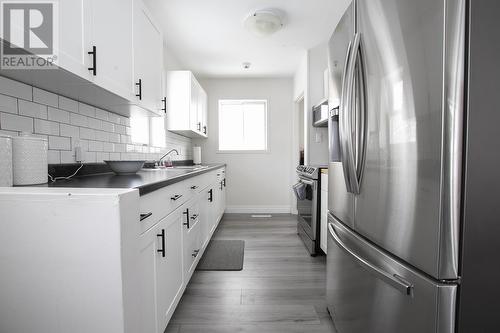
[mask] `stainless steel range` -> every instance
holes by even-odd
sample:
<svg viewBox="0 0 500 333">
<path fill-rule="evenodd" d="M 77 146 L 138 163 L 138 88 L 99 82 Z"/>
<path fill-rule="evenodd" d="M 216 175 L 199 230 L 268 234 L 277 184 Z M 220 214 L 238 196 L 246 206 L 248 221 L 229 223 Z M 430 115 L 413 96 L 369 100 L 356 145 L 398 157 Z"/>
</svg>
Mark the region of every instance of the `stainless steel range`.
<svg viewBox="0 0 500 333">
<path fill-rule="evenodd" d="M 321 167 L 305 166 L 299 165 L 296 169 L 298 181 L 293 187 L 294 192 L 297 198 L 298 223 L 297 227 L 297 231 L 311 255 L 315 256 L 321 251 L 319 247 L 320 241 L 319 242 L 320 233 L 319 228 L 320 210 L 320 179 L 319 174 Z"/>
</svg>

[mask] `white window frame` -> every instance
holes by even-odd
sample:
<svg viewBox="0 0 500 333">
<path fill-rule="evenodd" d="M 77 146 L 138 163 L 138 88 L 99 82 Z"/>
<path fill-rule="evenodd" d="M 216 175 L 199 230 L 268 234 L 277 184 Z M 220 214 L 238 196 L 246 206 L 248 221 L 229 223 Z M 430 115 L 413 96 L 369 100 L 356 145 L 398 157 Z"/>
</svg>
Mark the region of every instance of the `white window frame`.
<svg viewBox="0 0 500 333">
<path fill-rule="evenodd" d="M 265 154 L 270 153 L 269 140 L 269 103 L 267 99 L 219 99 L 218 103 L 217 118 L 218 133 L 217 134 L 217 154 Z M 265 141 L 266 149 L 262 150 L 220 150 L 220 115 L 221 105 L 227 103 L 227 104 L 234 103 L 265 103 Z"/>
</svg>

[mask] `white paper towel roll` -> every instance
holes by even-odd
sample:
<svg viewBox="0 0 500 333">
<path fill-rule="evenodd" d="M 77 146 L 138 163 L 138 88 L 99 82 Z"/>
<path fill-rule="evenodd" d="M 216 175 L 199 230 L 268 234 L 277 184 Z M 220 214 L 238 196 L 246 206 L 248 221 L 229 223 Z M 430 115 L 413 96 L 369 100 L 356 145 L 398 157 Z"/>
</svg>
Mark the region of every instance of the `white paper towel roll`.
<svg viewBox="0 0 500 333">
<path fill-rule="evenodd" d="M 12 138 L 13 156 L 13 185 L 30 185 L 47 183 L 48 177 L 48 144 L 47 139 L 22 134 L 22 135 Z"/>
<path fill-rule="evenodd" d="M 0 135 L 0 187 L 11 187 L 13 184 L 12 155 L 12 141 L 10 136 L 6 136 Z"/>
<path fill-rule="evenodd" d="M 201 164 L 201 147 L 193 147 L 193 163 L 196 164 Z"/>
</svg>

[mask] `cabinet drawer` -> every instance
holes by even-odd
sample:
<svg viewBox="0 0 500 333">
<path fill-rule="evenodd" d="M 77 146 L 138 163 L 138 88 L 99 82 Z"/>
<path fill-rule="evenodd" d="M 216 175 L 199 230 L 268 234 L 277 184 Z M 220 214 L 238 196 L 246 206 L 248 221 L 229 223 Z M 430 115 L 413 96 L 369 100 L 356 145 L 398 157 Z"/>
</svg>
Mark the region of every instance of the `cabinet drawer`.
<svg viewBox="0 0 500 333">
<path fill-rule="evenodd" d="M 141 221 L 141 231 L 144 232 L 153 226 L 166 216 L 172 212 L 192 197 L 186 182 L 183 181 L 155 191 L 140 197 L 140 203 L 139 205 L 141 214 L 152 214 Z"/>
<path fill-rule="evenodd" d="M 208 186 L 209 186 L 210 182 L 210 178 L 211 178 L 209 173 L 205 174 L 203 174 L 199 176 L 197 176 L 187 180 L 188 186 L 192 193 L 195 194 L 199 193 Z"/>
</svg>

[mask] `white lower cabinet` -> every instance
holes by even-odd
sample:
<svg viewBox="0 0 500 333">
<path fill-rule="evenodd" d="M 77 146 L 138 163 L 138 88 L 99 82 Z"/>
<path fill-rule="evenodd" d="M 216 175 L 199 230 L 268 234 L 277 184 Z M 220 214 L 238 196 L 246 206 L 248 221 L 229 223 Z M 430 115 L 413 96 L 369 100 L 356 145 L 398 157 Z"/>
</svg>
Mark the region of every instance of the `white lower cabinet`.
<svg viewBox="0 0 500 333">
<path fill-rule="evenodd" d="M 164 201 L 172 206 L 172 198 L 181 195 L 184 200 L 182 205 L 154 225 L 141 236 L 141 271 L 143 272 L 141 309 L 144 322 L 144 333 L 162 333 L 167 325 L 179 301 L 223 214 L 225 205 L 225 190 L 223 169 L 219 169 L 208 174 L 204 174 L 151 193 L 141 198 L 140 208 L 154 213 L 151 217 L 166 214 Z M 147 226 L 152 224 L 145 219 L 141 222 Z"/>
<path fill-rule="evenodd" d="M 224 201 L 223 168 L 219 168 L 165 187 L 142 196 L 134 189 L 112 189 L 0 188 L 0 219 L 4 227 L 0 233 L 1 272 L 0 277 L 0 332 L 80 333 L 95 332 L 120 333 L 163 333 L 223 213 Z"/>
<path fill-rule="evenodd" d="M 181 210 L 178 209 L 162 220 L 153 228 L 141 236 L 141 246 L 140 257 L 142 277 L 141 282 L 141 305 L 142 317 L 145 323 L 144 332 L 163 332 L 173 312 L 173 305 L 176 299 L 180 294 L 183 284 L 183 277 L 182 272 L 183 262 L 179 252 L 182 247 L 182 218 Z"/>
</svg>

